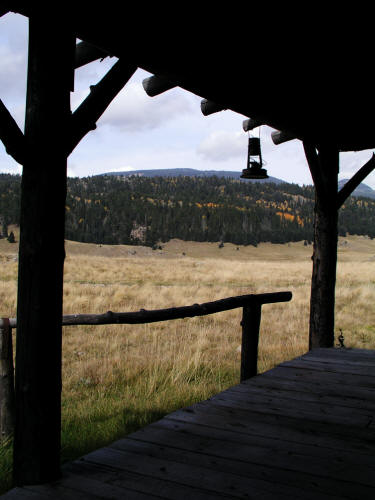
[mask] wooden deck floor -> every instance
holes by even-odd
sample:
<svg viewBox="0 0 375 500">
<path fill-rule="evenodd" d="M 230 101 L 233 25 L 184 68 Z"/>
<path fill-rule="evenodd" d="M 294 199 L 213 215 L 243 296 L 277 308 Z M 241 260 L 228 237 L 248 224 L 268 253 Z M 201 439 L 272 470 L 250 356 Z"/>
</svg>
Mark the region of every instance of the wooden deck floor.
<svg viewBox="0 0 375 500">
<path fill-rule="evenodd" d="M 346 498 L 358 500 L 375 499 L 375 351 L 336 349 L 316 349 L 301 357 L 282 364 L 276 368 L 221 393 L 207 401 L 182 409 L 127 437 L 65 466 L 62 479 L 52 484 L 12 489 L 3 499 L 24 498 L 85 499 L 89 498 L 140 499 L 151 498 L 188 499 L 246 498 L 253 499 L 325 499 Z"/>
</svg>

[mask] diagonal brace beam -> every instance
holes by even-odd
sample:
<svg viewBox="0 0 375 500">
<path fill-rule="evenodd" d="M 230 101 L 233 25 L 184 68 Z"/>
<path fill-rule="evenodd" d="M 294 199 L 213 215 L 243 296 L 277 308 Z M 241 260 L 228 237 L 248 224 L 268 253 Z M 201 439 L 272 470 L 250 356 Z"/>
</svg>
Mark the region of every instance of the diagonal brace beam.
<svg viewBox="0 0 375 500">
<path fill-rule="evenodd" d="M 12 116 L 2 101 L 0 99 L 0 139 L 3 143 L 8 154 L 14 158 L 16 162 L 23 165 L 25 154 L 25 137 Z"/>
<path fill-rule="evenodd" d="M 87 42 L 82 41 L 77 44 L 75 48 L 75 63 L 74 61 L 75 68 L 78 68 L 96 60 L 104 58 L 110 55 L 105 51 Z"/>
<path fill-rule="evenodd" d="M 320 160 L 317 152 L 315 146 L 311 143 L 303 141 L 303 145 L 306 157 L 312 177 L 316 190 L 318 195 L 321 200 L 327 200 L 327 194 L 323 178 L 323 174 Z"/>
<path fill-rule="evenodd" d="M 71 135 L 68 146 L 68 155 L 70 154 L 85 135 L 91 130 L 96 129 L 96 122 L 104 112 L 109 105 L 116 96 L 129 80 L 136 70 L 138 66 L 122 61 L 120 58 L 97 85 L 91 86 L 91 91 L 89 95 L 81 104 L 72 115 L 71 120 Z"/>
<path fill-rule="evenodd" d="M 374 170 L 375 166 L 375 155 L 374 152 L 369 161 L 359 169 L 355 175 L 346 183 L 338 193 L 337 200 L 337 210 L 341 207 L 345 201 L 364 179 Z"/>
</svg>

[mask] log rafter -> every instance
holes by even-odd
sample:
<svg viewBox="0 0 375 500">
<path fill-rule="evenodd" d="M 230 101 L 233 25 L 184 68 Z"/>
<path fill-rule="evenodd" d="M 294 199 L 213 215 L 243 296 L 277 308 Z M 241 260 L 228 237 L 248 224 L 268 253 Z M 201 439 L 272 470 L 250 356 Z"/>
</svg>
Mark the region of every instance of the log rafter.
<svg viewBox="0 0 375 500">
<path fill-rule="evenodd" d="M 145 91 L 149 97 L 154 97 L 171 89 L 176 87 L 177 85 L 176 83 L 162 76 L 158 75 L 152 75 L 152 76 L 144 79 L 142 83 L 143 87 Z"/>
</svg>

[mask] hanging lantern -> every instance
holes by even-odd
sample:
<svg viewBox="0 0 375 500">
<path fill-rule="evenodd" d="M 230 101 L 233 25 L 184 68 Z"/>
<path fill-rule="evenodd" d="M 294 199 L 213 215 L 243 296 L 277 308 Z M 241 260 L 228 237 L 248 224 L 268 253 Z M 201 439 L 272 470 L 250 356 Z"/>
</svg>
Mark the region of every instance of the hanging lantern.
<svg viewBox="0 0 375 500">
<path fill-rule="evenodd" d="M 266 169 L 261 168 L 261 166 L 258 162 L 254 161 L 250 161 L 250 166 L 242 170 L 242 173 L 240 177 L 246 179 L 264 179 L 268 178 L 267 171 Z"/>
<path fill-rule="evenodd" d="M 261 156 L 260 139 L 261 138 L 255 137 L 249 137 L 248 146 L 248 156 Z"/>
<path fill-rule="evenodd" d="M 247 162 L 247 166 L 242 172 L 241 178 L 250 179 L 264 179 L 268 178 L 267 170 L 262 168 L 263 164 L 261 152 L 260 142 L 260 138 L 254 137 L 249 137 L 248 148 Z M 257 156 L 257 159 L 253 158 Z"/>
</svg>

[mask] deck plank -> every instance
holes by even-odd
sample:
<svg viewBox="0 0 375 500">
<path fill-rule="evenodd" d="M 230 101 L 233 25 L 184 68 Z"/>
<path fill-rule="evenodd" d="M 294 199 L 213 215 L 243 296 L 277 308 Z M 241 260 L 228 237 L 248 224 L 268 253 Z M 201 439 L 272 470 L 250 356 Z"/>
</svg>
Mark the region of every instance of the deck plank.
<svg viewBox="0 0 375 500">
<path fill-rule="evenodd" d="M 216 498 L 291 499 L 375 499 L 375 390 L 375 351 L 348 349 L 315 349 L 309 353 L 282 364 L 267 372 L 226 390 L 206 401 L 181 409 L 109 446 L 93 452 L 63 467 L 63 477 L 54 483 L 16 488 L 5 494 L 2 498 L 53 498 L 127 498 L 137 500 L 149 498 L 212 500 Z"/>
<path fill-rule="evenodd" d="M 309 369 L 305 364 L 302 368 L 300 365 L 292 366 L 286 366 L 282 364 L 282 365 L 267 372 L 263 375 L 266 377 L 280 379 L 278 378 L 293 380 L 304 380 L 321 384 L 323 388 L 326 384 L 342 386 L 344 390 L 345 386 L 351 388 L 355 387 L 361 389 L 373 390 L 375 383 L 374 378 L 329 370 L 325 371 L 321 369 Z M 356 394 L 353 390 L 352 394 Z"/>
<path fill-rule="evenodd" d="M 314 482 L 314 476 L 329 479 L 338 479 L 344 482 L 359 482 L 375 488 L 375 468 L 374 464 L 367 465 L 363 464 L 359 465 L 354 461 L 343 462 L 342 457 L 338 456 L 327 458 L 323 452 L 315 456 L 298 453 L 289 447 L 280 449 L 270 445 L 258 446 L 237 442 L 235 447 L 227 446 L 223 447 L 223 439 L 214 439 L 209 435 L 204 438 L 195 436 L 189 433 L 188 443 L 184 434 L 169 430 L 164 430 L 157 432 L 155 428 L 147 428 L 132 435 L 129 439 L 136 442 L 125 441 L 114 443 L 113 448 L 122 450 L 125 445 L 126 450 L 135 452 L 142 453 L 146 446 L 149 453 L 172 457 L 177 461 L 183 460 L 204 465 L 208 456 L 210 466 L 214 457 L 215 468 L 221 466 L 224 471 L 232 471 L 239 474 L 243 468 L 243 464 L 251 464 L 251 470 L 246 465 L 245 472 L 255 477 L 262 477 L 283 484 L 299 485 L 304 488 L 308 482 Z M 333 486 L 336 492 L 335 481 Z M 179 453 L 183 449 L 183 454 Z"/>
<path fill-rule="evenodd" d="M 324 458 L 338 462 L 342 462 L 350 467 L 353 462 L 355 466 L 362 464 L 371 468 L 375 467 L 373 455 L 349 446 L 342 446 L 342 441 L 331 438 L 329 442 L 319 436 L 308 442 L 305 434 L 298 435 L 298 431 L 289 435 L 281 435 L 277 432 L 277 428 L 259 426 L 258 432 L 250 434 L 222 428 L 218 429 L 213 426 L 184 422 L 166 418 L 151 425 L 154 434 L 151 442 L 159 443 L 160 437 L 165 429 L 181 433 L 186 441 L 186 434 L 195 442 L 200 439 L 201 446 L 206 446 L 208 451 L 211 446 L 215 446 L 215 440 L 225 444 L 219 452 L 226 454 L 229 447 L 229 453 L 232 448 L 236 449 L 245 445 L 251 448 L 249 456 L 258 448 L 270 449 L 277 454 L 298 455 L 309 457 L 321 457 L 324 453 Z M 147 428 L 137 431 L 143 433 Z"/>
<path fill-rule="evenodd" d="M 348 363 L 341 359 L 337 360 L 326 360 L 322 359 L 318 360 L 316 358 L 311 361 L 307 358 L 302 359 L 298 359 L 283 363 L 280 367 L 281 370 L 284 367 L 290 367 L 306 369 L 328 372 L 332 372 L 336 374 L 343 375 L 347 378 L 361 377 L 357 382 L 361 383 L 361 379 L 374 387 L 375 385 L 375 375 L 373 366 L 356 365 Z"/>
<path fill-rule="evenodd" d="M 91 479 L 92 478 L 123 489 L 128 494 L 129 491 L 137 491 L 143 494 L 148 498 L 153 498 L 153 494 L 160 498 L 173 499 L 177 498 L 181 499 L 214 500 L 218 498 L 233 498 L 222 494 L 216 494 L 202 488 L 197 485 L 191 487 L 169 481 L 164 478 L 160 479 L 142 474 L 124 470 L 116 464 L 112 466 L 91 462 L 87 460 L 78 460 L 72 463 L 68 464 L 64 467 L 65 474 L 76 474 L 77 476 Z"/>
<path fill-rule="evenodd" d="M 129 486 L 125 489 L 113 484 L 110 484 L 106 481 L 101 481 L 96 478 L 90 478 L 70 472 L 69 474 L 64 474 L 65 478 L 49 485 L 26 486 L 26 489 L 35 493 L 49 495 L 48 498 L 55 498 L 69 500 L 75 499 L 79 500 L 98 499 L 104 499 L 125 498 L 131 500 L 143 500 L 160 498 L 160 496 L 154 496 L 151 491 L 146 494 L 134 490 Z"/>
<path fill-rule="evenodd" d="M 279 391 L 280 394 L 287 392 L 290 398 L 299 399 L 304 399 L 328 404 L 331 402 L 339 404 L 346 407 L 375 409 L 375 391 L 369 389 L 357 388 L 354 395 L 351 387 L 327 383 L 324 386 L 324 393 L 322 390 L 322 384 L 303 379 L 295 380 L 291 380 L 287 377 L 283 378 L 281 376 L 276 379 L 265 374 L 263 376 L 256 379 L 256 383 L 253 381 L 246 381 L 233 387 L 233 391 L 246 392 L 248 387 L 252 387 L 252 390 L 262 392 L 266 394 L 270 391 Z"/>
<path fill-rule="evenodd" d="M 277 385 L 257 382 L 257 385 L 249 385 L 243 388 L 241 384 L 232 388 L 232 393 L 244 394 L 244 398 L 263 394 L 270 397 L 278 397 L 281 399 L 304 401 L 308 403 L 315 403 L 329 407 L 333 407 L 338 406 L 365 414 L 369 413 L 372 414 L 375 410 L 375 401 L 365 401 L 362 399 L 350 397 L 340 392 L 337 386 L 333 387 L 331 394 L 327 393 L 322 396 L 320 387 L 308 386 L 295 382 L 288 384 L 288 381 L 279 380 Z"/>
<path fill-rule="evenodd" d="M 334 432 L 339 434 L 356 436 L 362 438 L 375 439 L 375 430 L 369 429 L 371 425 L 372 419 L 370 415 L 366 414 L 358 414 L 353 411 L 352 417 L 349 410 L 344 407 L 345 413 L 341 407 L 335 407 L 336 413 L 329 412 L 326 406 L 312 403 L 298 404 L 297 400 L 274 399 L 265 396 L 265 397 L 252 398 L 249 402 L 240 397 L 236 398 L 233 394 L 239 394 L 234 392 L 227 394 L 221 394 L 207 401 L 200 403 L 190 410 L 196 412 L 211 412 L 211 409 L 218 408 L 227 409 L 228 415 L 235 415 L 236 419 L 247 419 L 250 411 L 251 416 L 257 418 L 257 415 L 268 421 L 273 415 L 280 419 L 284 417 L 306 424 L 313 423 L 320 424 L 320 427 L 329 425 L 331 429 L 335 428 Z"/>
<path fill-rule="evenodd" d="M 320 357 L 327 357 L 331 359 L 342 358 L 351 359 L 355 361 L 362 359 L 366 359 L 366 361 L 373 362 L 375 365 L 375 350 L 363 349 L 354 348 L 356 349 L 348 348 L 332 349 L 320 348 L 316 348 L 308 353 L 301 356 L 310 358 L 319 356 Z"/>
<path fill-rule="evenodd" d="M 339 394 L 334 398 L 327 399 L 322 403 L 318 396 L 315 398 L 304 393 L 294 393 L 276 388 L 264 390 L 260 390 L 256 387 L 252 386 L 248 386 L 246 391 L 241 391 L 234 389 L 227 390 L 210 399 L 215 404 L 217 401 L 228 400 L 238 401 L 244 404 L 250 404 L 255 408 L 259 405 L 268 405 L 274 407 L 283 407 L 287 404 L 293 410 L 308 412 L 309 414 L 322 413 L 326 415 L 333 415 L 336 419 L 338 416 L 344 419 L 348 417 L 352 423 L 356 417 L 366 424 L 371 420 L 375 407 L 370 409 L 359 405 L 346 407 L 345 402 L 345 398 L 341 398 Z"/>
<path fill-rule="evenodd" d="M 185 449 L 175 450 L 166 446 L 158 446 L 151 443 L 143 443 L 128 439 L 120 443 L 116 443 L 109 448 L 99 450 L 85 458 L 90 462 L 119 467 L 123 470 L 136 472 L 142 470 L 144 474 L 154 478 L 163 479 L 188 486 L 201 485 L 211 493 L 222 494 L 235 497 L 245 497 L 250 491 L 250 498 L 275 498 L 276 494 L 280 499 L 301 498 L 315 499 L 317 495 L 309 490 L 305 491 L 306 485 L 297 481 L 297 485 L 292 485 L 293 480 L 292 476 L 288 482 L 276 484 L 269 471 L 266 477 L 266 468 L 262 468 L 261 472 L 257 474 L 252 472 L 253 467 L 240 461 L 227 460 L 210 456 L 204 453 L 191 453 Z M 331 488 L 332 494 L 336 485 L 332 480 Z"/>
<path fill-rule="evenodd" d="M 224 407 L 220 408 L 212 406 L 202 411 L 191 412 L 183 409 L 164 418 L 187 424 L 196 424 L 230 431 L 234 431 L 240 435 L 247 435 L 269 437 L 273 439 L 303 443 L 336 449 L 350 450 L 354 453 L 366 453 L 372 456 L 374 451 L 374 441 L 365 439 L 355 435 L 343 434 L 342 429 L 336 425 L 322 425 L 316 422 L 306 421 L 285 417 L 281 420 L 278 415 L 271 415 L 251 413 L 251 421 L 248 417 L 249 413 L 236 411 Z"/>
</svg>

